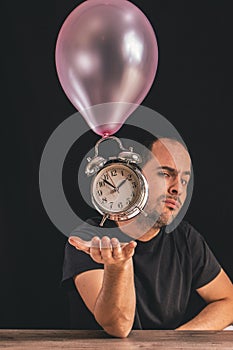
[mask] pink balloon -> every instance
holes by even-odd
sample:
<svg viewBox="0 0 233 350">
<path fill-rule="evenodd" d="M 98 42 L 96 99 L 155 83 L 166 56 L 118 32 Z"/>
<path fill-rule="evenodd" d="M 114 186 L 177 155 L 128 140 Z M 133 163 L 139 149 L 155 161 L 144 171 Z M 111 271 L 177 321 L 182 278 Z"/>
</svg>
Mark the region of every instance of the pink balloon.
<svg viewBox="0 0 233 350">
<path fill-rule="evenodd" d="M 158 50 L 156 36 L 150 23 L 144 14 L 131 2 L 124 0 L 87 0 L 73 10 L 62 25 L 58 37 L 56 45 L 56 67 L 60 82 L 68 98 L 85 119 L 92 130 L 102 136 L 111 135 L 117 132 L 129 115 L 133 112 L 146 96 L 154 80 L 158 62 Z M 93 106 L 108 103 L 107 111 L 103 113 L 103 109 L 90 108 Z"/>
</svg>

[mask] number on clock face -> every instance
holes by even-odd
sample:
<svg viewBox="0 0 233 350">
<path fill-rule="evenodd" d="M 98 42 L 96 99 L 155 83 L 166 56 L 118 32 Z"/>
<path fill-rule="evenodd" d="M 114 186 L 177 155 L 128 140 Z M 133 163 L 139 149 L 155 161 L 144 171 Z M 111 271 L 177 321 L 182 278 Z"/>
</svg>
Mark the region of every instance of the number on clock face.
<svg viewBox="0 0 233 350">
<path fill-rule="evenodd" d="M 96 176 L 93 182 L 93 194 L 95 201 L 104 211 L 109 212 L 113 212 L 118 213 L 123 211 L 130 207 L 135 203 L 137 199 L 140 194 L 140 183 L 138 178 L 134 171 L 129 167 L 123 164 L 111 164 L 106 167 L 99 172 Z"/>
</svg>

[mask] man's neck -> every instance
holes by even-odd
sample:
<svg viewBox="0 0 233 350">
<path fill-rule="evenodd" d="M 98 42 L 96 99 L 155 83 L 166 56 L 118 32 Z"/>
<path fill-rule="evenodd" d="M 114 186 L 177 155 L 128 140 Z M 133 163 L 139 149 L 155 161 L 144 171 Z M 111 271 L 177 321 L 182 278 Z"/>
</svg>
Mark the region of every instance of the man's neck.
<svg viewBox="0 0 233 350">
<path fill-rule="evenodd" d="M 122 221 L 123 222 L 118 222 L 117 224 L 120 230 L 126 234 L 134 239 L 136 239 L 139 241 L 145 242 L 150 240 L 156 236 L 160 231 L 160 228 L 155 228 L 153 227 L 146 230 L 145 231 L 147 232 L 143 232 L 144 230 L 139 228 L 139 223 L 138 225 L 137 220 L 131 220 L 126 222 Z"/>
<path fill-rule="evenodd" d="M 152 239 L 156 236 L 157 236 L 160 231 L 160 228 L 156 229 L 154 228 L 152 228 L 143 235 L 139 238 L 138 239 L 139 241 L 146 242 Z"/>
</svg>

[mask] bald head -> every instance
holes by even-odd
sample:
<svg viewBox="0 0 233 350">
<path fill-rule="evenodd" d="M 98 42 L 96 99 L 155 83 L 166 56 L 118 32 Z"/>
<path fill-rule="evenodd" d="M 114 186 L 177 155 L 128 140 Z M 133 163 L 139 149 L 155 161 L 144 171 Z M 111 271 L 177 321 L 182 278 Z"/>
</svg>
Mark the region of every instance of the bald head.
<svg viewBox="0 0 233 350">
<path fill-rule="evenodd" d="M 185 146 L 178 141 L 173 139 L 166 138 L 162 138 L 155 141 L 152 146 L 151 151 L 153 155 L 158 161 L 161 164 L 169 163 L 173 163 L 174 168 L 179 168 L 182 164 L 182 168 L 184 166 L 187 168 L 191 169 L 191 159 L 189 154 Z"/>
</svg>

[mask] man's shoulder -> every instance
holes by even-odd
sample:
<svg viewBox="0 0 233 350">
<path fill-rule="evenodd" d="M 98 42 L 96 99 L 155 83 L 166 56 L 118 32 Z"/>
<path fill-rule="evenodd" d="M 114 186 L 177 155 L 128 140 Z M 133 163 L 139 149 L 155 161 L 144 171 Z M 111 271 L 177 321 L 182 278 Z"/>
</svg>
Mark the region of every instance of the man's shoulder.
<svg viewBox="0 0 233 350">
<path fill-rule="evenodd" d="M 184 239 L 188 241 L 191 241 L 202 238 L 201 234 L 196 230 L 196 228 L 186 220 L 182 220 L 172 233 L 179 239 Z"/>
<path fill-rule="evenodd" d="M 177 226 L 174 230 L 173 232 L 178 234 L 182 233 L 187 234 L 191 231 L 195 229 L 194 228 L 188 221 L 184 220 L 182 220 Z"/>
</svg>

